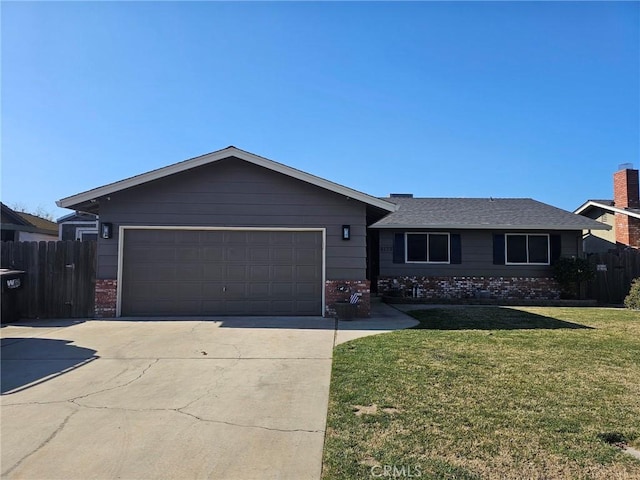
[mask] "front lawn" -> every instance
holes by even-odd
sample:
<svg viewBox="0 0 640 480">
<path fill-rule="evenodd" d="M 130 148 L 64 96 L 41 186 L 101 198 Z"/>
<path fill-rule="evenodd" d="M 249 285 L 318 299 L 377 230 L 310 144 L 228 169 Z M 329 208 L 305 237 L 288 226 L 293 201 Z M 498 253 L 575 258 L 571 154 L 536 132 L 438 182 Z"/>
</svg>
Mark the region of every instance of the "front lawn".
<svg viewBox="0 0 640 480">
<path fill-rule="evenodd" d="M 339 345 L 334 353 L 329 410 L 322 479 L 414 478 L 453 479 L 616 479 L 640 478 L 640 463 L 609 442 L 624 442 L 640 450 L 640 313 L 626 310 L 597 308 L 530 308 L 467 307 L 420 310 L 412 314 L 422 322 L 418 328 L 369 337 Z"/>
</svg>

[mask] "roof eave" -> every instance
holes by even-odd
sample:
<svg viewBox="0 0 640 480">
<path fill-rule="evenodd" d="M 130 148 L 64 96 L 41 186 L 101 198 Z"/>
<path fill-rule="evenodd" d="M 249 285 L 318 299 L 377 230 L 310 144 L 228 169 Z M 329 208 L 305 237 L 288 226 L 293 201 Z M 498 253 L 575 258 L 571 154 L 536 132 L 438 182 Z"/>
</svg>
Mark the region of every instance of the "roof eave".
<svg viewBox="0 0 640 480">
<path fill-rule="evenodd" d="M 628 211 L 617 207 L 603 204 L 598 202 L 588 201 L 580 207 L 573 212 L 577 214 L 580 214 L 591 208 L 600 208 L 606 210 L 610 212 L 623 214 L 632 217 L 636 218 L 640 218 L 640 214 L 635 212 Z"/>
<path fill-rule="evenodd" d="M 605 224 L 595 225 L 590 224 L 581 226 L 571 225 L 555 225 L 551 226 L 547 225 L 470 225 L 440 224 L 418 225 L 396 224 L 387 224 L 381 225 L 373 224 L 368 228 L 377 229 L 394 229 L 398 230 L 411 229 L 427 229 L 432 230 L 436 229 L 445 230 L 509 230 L 514 231 L 519 230 L 523 231 L 530 230 L 563 231 L 571 230 L 575 231 L 592 230 L 611 230 L 611 226 Z"/>
<path fill-rule="evenodd" d="M 58 200 L 56 204 L 62 208 L 75 208 L 87 203 L 94 202 L 99 198 L 155 180 L 231 157 L 235 157 L 306 182 L 390 212 L 397 211 L 397 205 L 338 184 L 251 153 L 239 149 L 235 147 L 228 147 L 221 150 L 187 160 L 113 183 Z"/>
</svg>

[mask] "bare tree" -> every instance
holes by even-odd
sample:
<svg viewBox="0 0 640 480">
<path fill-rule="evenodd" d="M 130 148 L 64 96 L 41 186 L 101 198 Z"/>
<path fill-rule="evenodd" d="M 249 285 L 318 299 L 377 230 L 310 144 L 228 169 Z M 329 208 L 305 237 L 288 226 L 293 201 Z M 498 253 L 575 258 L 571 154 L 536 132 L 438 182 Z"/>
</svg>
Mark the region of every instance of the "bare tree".
<svg viewBox="0 0 640 480">
<path fill-rule="evenodd" d="M 12 210 L 19 212 L 26 213 L 51 221 L 54 221 L 54 217 L 52 213 L 46 209 L 46 207 L 39 205 L 34 211 L 30 211 L 24 203 L 18 202 L 14 202 L 11 206 Z"/>
</svg>

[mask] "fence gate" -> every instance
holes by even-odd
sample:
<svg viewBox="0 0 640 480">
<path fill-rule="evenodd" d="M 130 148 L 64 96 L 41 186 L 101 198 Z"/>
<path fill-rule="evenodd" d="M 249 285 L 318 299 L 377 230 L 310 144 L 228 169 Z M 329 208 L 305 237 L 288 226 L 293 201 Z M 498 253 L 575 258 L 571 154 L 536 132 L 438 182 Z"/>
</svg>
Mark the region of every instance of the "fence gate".
<svg viewBox="0 0 640 480">
<path fill-rule="evenodd" d="M 587 258 L 596 271 L 595 278 L 587 283 L 587 294 L 588 298 L 597 300 L 599 303 L 610 304 L 618 304 L 622 303 L 630 288 L 631 283 L 634 278 L 640 277 L 640 251 L 635 249 L 627 249 L 606 253 L 596 253 L 590 254 Z"/>
<path fill-rule="evenodd" d="M 77 318 L 94 316 L 94 298 L 96 271 L 96 241 L 68 241 L 46 242 L 1 242 L 1 267 L 26 271 L 24 285 L 18 293 L 19 312 L 23 318 Z"/>
</svg>

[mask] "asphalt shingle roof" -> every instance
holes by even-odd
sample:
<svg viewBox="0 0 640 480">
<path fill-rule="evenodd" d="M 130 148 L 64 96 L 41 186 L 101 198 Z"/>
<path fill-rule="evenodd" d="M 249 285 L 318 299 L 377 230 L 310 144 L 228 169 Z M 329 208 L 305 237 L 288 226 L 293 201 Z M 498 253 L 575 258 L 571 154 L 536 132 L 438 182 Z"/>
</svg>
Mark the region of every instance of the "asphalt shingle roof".
<svg viewBox="0 0 640 480">
<path fill-rule="evenodd" d="M 493 229 L 497 228 L 518 229 L 569 230 L 598 229 L 607 229 L 608 227 L 601 223 L 593 220 L 532 199 L 522 198 L 400 198 L 391 197 L 384 200 L 397 204 L 399 209 L 373 224 L 371 228 L 436 228 L 459 229 Z"/>
</svg>

